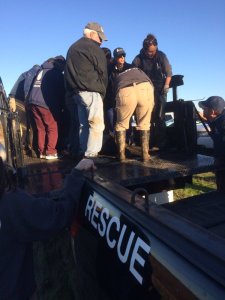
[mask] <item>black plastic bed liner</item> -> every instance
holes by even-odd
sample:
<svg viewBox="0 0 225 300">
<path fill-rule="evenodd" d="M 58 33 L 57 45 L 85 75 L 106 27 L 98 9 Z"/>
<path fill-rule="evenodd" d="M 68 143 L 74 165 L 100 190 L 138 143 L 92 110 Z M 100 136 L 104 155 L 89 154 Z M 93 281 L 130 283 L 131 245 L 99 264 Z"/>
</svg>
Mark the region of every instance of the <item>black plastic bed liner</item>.
<svg viewBox="0 0 225 300">
<path fill-rule="evenodd" d="M 186 198 L 181 200 L 169 203 L 163 204 L 162 206 L 172 211 L 182 217 L 216 234 L 225 239 L 225 194 L 215 191 L 210 192 L 195 196 Z"/>
</svg>

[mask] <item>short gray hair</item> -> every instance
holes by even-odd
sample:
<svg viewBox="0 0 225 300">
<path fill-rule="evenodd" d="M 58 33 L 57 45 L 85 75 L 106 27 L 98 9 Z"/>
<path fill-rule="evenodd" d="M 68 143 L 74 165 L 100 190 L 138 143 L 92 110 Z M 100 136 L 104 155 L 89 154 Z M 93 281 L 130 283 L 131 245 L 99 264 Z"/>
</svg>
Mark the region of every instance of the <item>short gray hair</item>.
<svg viewBox="0 0 225 300">
<path fill-rule="evenodd" d="M 96 31 L 86 28 L 84 28 L 83 33 L 84 37 L 90 38 L 90 34 L 93 32 L 97 32 Z"/>
</svg>

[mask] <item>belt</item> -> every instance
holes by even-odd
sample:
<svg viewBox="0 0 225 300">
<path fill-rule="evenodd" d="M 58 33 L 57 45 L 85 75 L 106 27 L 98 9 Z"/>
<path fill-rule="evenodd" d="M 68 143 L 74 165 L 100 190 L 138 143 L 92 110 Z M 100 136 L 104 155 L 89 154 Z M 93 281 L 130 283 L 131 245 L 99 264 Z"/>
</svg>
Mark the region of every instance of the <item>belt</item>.
<svg viewBox="0 0 225 300">
<path fill-rule="evenodd" d="M 139 83 L 133 82 L 135 83 L 132 83 L 128 85 L 124 86 L 126 87 L 129 87 L 138 85 L 144 82 L 137 82 Z"/>
</svg>

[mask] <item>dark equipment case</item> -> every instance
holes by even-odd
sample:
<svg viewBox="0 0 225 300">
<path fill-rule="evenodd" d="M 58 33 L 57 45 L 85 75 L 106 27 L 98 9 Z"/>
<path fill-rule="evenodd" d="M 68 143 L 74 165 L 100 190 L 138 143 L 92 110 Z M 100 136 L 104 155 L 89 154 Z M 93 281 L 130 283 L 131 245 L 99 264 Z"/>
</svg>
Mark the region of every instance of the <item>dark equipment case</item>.
<svg viewBox="0 0 225 300">
<path fill-rule="evenodd" d="M 196 110 L 194 105 L 192 101 L 177 100 L 177 86 L 183 85 L 183 75 L 173 75 L 171 81 L 170 86 L 173 92 L 173 102 L 167 102 L 165 106 L 165 113 L 171 113 L 174 117 L 174 123 L 166 127 L 167 134 L 168 148 L 172 148 L 187 154 L 193 155 L 197 153 L 197 143 Z"/>
</svg>

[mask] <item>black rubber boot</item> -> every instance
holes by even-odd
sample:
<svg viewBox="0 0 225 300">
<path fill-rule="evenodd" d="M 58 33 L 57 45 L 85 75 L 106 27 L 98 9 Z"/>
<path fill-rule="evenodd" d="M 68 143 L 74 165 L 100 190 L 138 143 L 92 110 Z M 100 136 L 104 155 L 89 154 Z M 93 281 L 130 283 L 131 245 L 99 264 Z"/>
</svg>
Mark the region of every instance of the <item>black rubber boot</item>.
<svg viewBox="0 0 225 300">
<path fill-rule="evenodd" d="M 121 161 L 125 161 L 126 157 L 125 156 L 125 145 L 126 135 L 126 131 L 116 131 L 115 133 L 117 148 L 119 159 Z"/>
<path fill-rule="evenodd" d="M 149 149 L 149 139 L 150 131 L 148 130 L 141 130 L 140 133 L 140 139 L 142 151 L 142 160 L 145 162 L 150 160 Z"/>
</svg>

